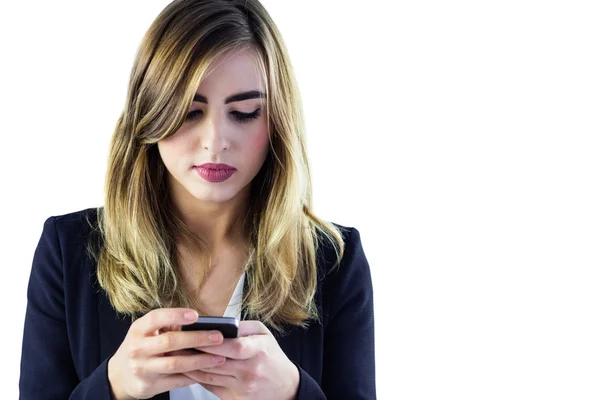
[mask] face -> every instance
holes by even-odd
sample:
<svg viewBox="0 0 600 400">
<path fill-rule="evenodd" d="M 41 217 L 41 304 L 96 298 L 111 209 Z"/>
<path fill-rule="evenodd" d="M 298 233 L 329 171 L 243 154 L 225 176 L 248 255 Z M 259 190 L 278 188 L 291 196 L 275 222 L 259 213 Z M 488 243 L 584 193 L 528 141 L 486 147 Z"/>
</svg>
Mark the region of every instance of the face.
<svg viewBox="0 0 600 400">
<path fill-rule="evenodd" d="M 257 175 L 268 154 L 269 144 L 267 128 L 268 123 L 265 115 L 266 103 L 264 85 L 257 72 L 256 61 L 258 56 L 251 50 L 245 50 L 223 56 L 215 62 L 215 66 L 203 79 L 197 90 L 194 101 L 190 107 L 185 122 L 173 135 L 158 142 L 158 150 L 168 173 L 169 186 L 174 197 L 181 200 L 220 203 L 230 201 L 243 192 L 248 193 L 252 179 Z M 228 174 L 196 168 L 206 163 L 226 164 L 236 169 L 226 180 L 218 181 Z M 263 97 L 255 97 L 256 93 L 244 96 L 234 96 L 241 93 L 259 91 Z"/>
</svg>

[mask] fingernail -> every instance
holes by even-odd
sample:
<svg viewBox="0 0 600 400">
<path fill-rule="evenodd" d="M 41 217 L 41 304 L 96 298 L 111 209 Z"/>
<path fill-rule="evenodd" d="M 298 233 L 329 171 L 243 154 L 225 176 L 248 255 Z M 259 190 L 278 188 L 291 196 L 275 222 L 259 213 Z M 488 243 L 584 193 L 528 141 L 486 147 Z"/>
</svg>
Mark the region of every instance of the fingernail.
<svg viewBox="0 0 600 400">
<path fill-rule="evenodd" d="M 212 356 L 212 361 L 216 364 L 220 364 L 224 362 L 225 360 L 226 359 L 222 356 L 214 356 L 213 358 Z"/>
<path fill-rule="evenodd" d="M 218 342 L 220 339 L 220 333 L 219 333 L 214 332 L 210 334 L 208 338 L 209 338 L 210 341 L 214 342 Z"/>
<path fill-rule="evenodd" d="M 196 320 L 197 318 L 197 316 L 195 312 L 193 311 L 188 311 L 184 313 L 184 317 L 188 320 Z"/>
</svg>

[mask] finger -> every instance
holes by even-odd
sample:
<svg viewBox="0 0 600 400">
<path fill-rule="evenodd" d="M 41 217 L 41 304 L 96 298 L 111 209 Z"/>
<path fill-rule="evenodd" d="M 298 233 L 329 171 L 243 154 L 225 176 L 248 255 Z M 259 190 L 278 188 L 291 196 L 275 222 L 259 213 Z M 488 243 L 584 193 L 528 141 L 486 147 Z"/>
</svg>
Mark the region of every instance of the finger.
<svg viewBox="0 0 600 400">
<path fill-rule="evenodd" d="M 183 325 L 190 324 L 196 321 L 198 317 L 198 314 L 195 310 L 187 308 L 159 308 L 151 311 L 134 322 L 131 326 L 135 325 L 136 330 L 146 336 L 153 335 L 160 329 L 174 325 Z"/>
<path fill-rule="evenodd" d="M 194 370 L 183 373 L 187 376 L 193 379 L 204 386 L 206 384 L 214 386 L 227 388 L 235 390 L 239 388 L 240 383 L 235 377 L 231 376 L 214 374 L 200 370 Z"/>
<path fill-rule="evenodd" d="M 148 374 L 175 374 L 187 372 L 218 365 L 225 361 L 224 357 L 207 354 L 198 354 L 196 355 L 172 356 L 156 357 L 148 359 L 144 365 L 145 372 Z"/>
<path fill-rule="evenodd" d="M 222 334 L 218 331 L 170 331 L 162 334 L 146 338 L 144 349 L 141 353 L 144 355 L 154 355 L 161 354 L 178 350 L 194 349 L 195 348 L 221 344 L 223 340 Z"/>
<path fill-rule="evenodd" d="M 223 340 L 223 343 L 215 346 L 208 346 L 196 347 L 197 350 L 216 355 L 221 355 L 231 359 L 242 360 L 246 360 L 253 357 L 265 348 L 265 335 L 253 335 L 255 336 L 250 336 Z"/>
<path fill-rule="evenodd" d="M 167 356 L 184 355 L 197 355 L 200 353 L 205 353 L 195 349 L 185 349 L 183 350 L 177 350 L 169 352 L 163 353 L 163 356 Z"/>
<path fill-rule="evenodd" d="M 254 320 L 249 320 L 247 321 L 240 321 L 238 331 L 238 337 L 248 336 L 253 335 L 257 335 L 272 334 L 268 329 L 262 322 Z"/>
<path fill-rule="evenodd" d="M 254 358 L 247 360 L 238 360 L 227 358 L 224 363 L 215 366 L 202 368 L 203 371 L 215 374 L 222 375 L 227 375 L 232 376 L 238 379 L 242 378 L 246 374 L 248 370 L 252 368 Z"/>
</svg>

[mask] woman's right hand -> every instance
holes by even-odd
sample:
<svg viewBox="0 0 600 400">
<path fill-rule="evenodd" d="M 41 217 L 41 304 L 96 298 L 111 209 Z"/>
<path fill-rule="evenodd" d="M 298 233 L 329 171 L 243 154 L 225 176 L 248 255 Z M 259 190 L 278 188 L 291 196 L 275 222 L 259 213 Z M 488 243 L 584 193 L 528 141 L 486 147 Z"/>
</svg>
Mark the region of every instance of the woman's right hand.
<svg viewBox="0 0 600 400">
<path fill-rule="evenodd" d="M 222 333 L 215 331 L 181 331 L 181 325 L 191 324 L 197 320 L 198 315 L 196 311 L 186 308 L 163 308 L 153 310 L 132 323 L 124 340 L 118 349 L 108 362 L 108 378 L 112 394 L 116 400 L 135 399 L 145 399 L 169 390 L 189 385 L 197 382 L 182 373 L 185 372 L 218 365 L 224 362 L 224 357 L 186 349 L 223 343 Z"/>
</svg>

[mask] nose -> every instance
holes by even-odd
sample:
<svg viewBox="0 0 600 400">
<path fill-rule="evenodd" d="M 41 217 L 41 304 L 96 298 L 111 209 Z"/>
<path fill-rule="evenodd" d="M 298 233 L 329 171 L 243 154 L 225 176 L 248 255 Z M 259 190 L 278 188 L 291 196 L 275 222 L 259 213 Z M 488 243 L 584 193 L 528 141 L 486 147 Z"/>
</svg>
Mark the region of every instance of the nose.
<svg viewBox="0 0 600 400">
<path fill-rule="evenodd" d="M 225 124 L 221 122 L 221 118 L 218 116 L 214 116 L 210 118 L 206 118 L 206 122 L 202 128 L 201 140 L 203 149 L 215 154 L 228 150 L 230 147 L 230 141 L 227 136 Z"/>
</svg>

